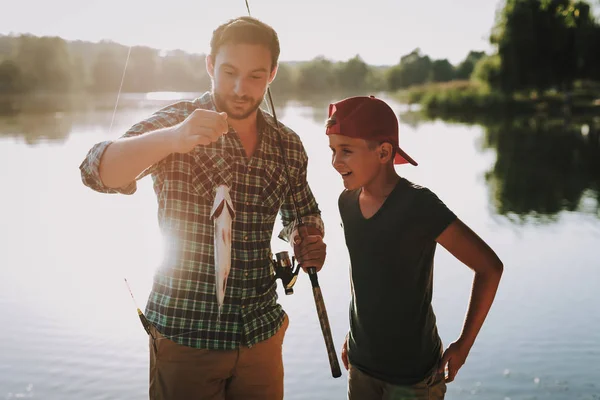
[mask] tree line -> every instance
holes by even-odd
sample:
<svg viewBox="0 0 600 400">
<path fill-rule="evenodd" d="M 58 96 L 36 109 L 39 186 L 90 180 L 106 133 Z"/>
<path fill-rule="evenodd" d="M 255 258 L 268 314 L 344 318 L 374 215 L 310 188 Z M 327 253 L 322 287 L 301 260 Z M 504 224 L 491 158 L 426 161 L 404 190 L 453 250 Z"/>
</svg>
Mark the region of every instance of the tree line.
<svg viewBox="0 0 600 400">
<path fill-rule="evenodd" d="M 490 42 L 496 50 L 491 54 L 480 51 L 471 51 L 457 66 L 444 59 L 431 59 L 418 48 L 400 57 L 397 65 L 387 66 L 367 65 L 359 55 L 345 61 L 333 61 L 323 56 L 301 62 L 282 62 L 272 87 L 273 91 L 298 94 L 307 93 L 327 93 L 338 90 L 353 91 L 393 91 L 427 83 L 460 80 L 476 80 L 500 91 L 511 93 L 524 90 L 569 89 L 576 80 L 600 80 L 600 26 L 593 14 L 591 5 L 584 1 L 558 0 L 505 0 L 498 13 L 490 34 Z M 23 34 L 0 36 L 0 93 L 19 93 L 36 92 L 69 93 L 75 91 L 98 93 L 116 92 L 120 87 L 126 60 L 129 58 L 122 90 L 126 92 L 177 91 L 202 91 L 210 88 L 210 79 L 205 70 L 205 55 L 191 54 L 180 50 L 166 51 L 142 46 L 128 47 L 117 43 L 105 41 L 97 43 L 78 41 L 67 41 L 58 37 L 39 37 Z"/>
<path fill-rule="evenodd" d="M 87 91 L 95 93 L 116 92 L 120 87 L 126 61 L 127 65 L 122 91 L 127 92 L 177 91 L 202 91 L 210 88 L 210 79 L 205 70 L 205 54 L 192 54 L 179 50 L 165 52 L 158 49 L 140 46 L 129 47 L 113 42 L 96 43 L 77 41 L 67 41 L 58 37 L 38 37 L 30 35 L 0 36 L 0 92 L 6 93 L 41 92 L 65 93 L 76 91 Z M 477 60 L 483 56 L 484 52 L 471 52 L 461 64 L 455 67 L 446 60 L 432 60 L 419 54 L 421 50 L 417 49 L 402 58 L 397 67 L 369 65 L 358 55 L 346 61 L 333 61 L 321 56 L 302 62 L 281 62 L 273 86 L 273 91 L 297 93 L 325 93 L 337 90 L 394 90 L 427 81 L 434 82 L 468 78 Z M 422 68 L 422 60 L 427 60 L 428 67 Z"/>
</svg>

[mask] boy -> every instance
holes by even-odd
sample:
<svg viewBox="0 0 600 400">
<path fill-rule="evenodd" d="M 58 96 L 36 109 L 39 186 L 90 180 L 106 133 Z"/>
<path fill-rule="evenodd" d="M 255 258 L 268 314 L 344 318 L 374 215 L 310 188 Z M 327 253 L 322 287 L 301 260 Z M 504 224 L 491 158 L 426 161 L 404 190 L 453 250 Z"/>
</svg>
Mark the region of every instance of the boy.
<svg viewBox="0 0 600 400">
<path fill-rule="evenodd" d="M 351 283 L 350 330 L 342 349 L 342 362 L 349 371 L 348 399 L 444 399 L 447 384 L 452 381 L 465 361 L 492 304 L 504 267 L 492 249 L 460 220 L 434 193 L 399 176 L 394 169 L 394 164 L 417 163 L 398 146 L 398 121 L 392 109 L 380 99 L 371 96 L 348 98 L 330 105 L 326 131 L 332 151 L 332 165 L 342 176 L 345 188 L 339 198 L 339 208 L 351 262 Z M 431 306 L 433 262 L 437 242 L 475 272 L 470 302 L 461 336 L 444 351 L 437 331 L 435 315 Z"/>
</svg>

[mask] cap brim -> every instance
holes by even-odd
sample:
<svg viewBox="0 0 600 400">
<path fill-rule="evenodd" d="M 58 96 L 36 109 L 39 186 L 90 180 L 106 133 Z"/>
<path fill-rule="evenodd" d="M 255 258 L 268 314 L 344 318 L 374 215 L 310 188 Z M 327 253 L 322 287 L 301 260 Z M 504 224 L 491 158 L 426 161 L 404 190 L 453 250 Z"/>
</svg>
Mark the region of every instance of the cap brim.
<svg viewBox="0 0 600 400">
<path fill-rule="evenodd" d="M 396 154 L 394 160 L 394 164 L 404 164 L 409 163 L 417 167 L 418 163 L 411 157 L 399 147 L 397 147 L 396 150 Z"/>
</svg>

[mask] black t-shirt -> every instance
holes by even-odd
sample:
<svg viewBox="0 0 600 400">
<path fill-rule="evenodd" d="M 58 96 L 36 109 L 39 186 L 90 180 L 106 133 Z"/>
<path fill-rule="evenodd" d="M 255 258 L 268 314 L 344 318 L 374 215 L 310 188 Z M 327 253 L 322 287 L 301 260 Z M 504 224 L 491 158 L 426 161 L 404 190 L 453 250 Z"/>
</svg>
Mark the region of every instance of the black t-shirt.
<svg viewBox="0 0 600 400">
<path fill-rule="evenodd" d="M 442 345 L 437 331 L 435 315 L 431 306 L 433 279 L 433 263 L 436 244 L 435 240 L 456 217 L 432 191 L 401 178 L 379 210 L 370 219 L 365 219 L 360 211 L 359 200 L 360 190 L 344 191 L 339 198 L 339 207 L 351 264 L 352 299 L 350 306 L 350 331 L 348 343 L 348 354 L 350 363 L 370 375 L 387 382 L 400 385 L 412 384 L 424 379 L 439 360 L 442 350 Z"/>
</svg>

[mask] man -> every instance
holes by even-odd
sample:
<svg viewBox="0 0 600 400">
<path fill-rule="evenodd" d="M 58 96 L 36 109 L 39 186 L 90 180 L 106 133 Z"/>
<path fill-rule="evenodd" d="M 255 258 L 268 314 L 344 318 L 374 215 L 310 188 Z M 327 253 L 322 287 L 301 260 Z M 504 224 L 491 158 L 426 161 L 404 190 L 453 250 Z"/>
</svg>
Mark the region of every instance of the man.
<svg viewBox="0 0 600 400">
<path fill-rule="evenodd" d="M 288 324 L 287 315 L 277 303 L 277 294 L 270 263 L 270 243 L 277 214 L 281 214 L 284 228 L 278 238 L 294 242 L 294 253 L 302 266 L 322 268 L 325 258 L 324 229 L 319 209 L 306 179 L 308 158 L 299 137 L 283 124 L 278 134 L 274 119 L 259 108 L 268 86 L 275 78 L 280 50 L 277 34 L 270 26 L 250 17 L 240 17 L 221 25 L 213 32 L 210 55 L 206 56 L 206 68 L 212 80 L 212 90 L 193 101 L 182 101 L 162 109 L 144 121 L 134 125 L 119 140 L 97 143 L 80 166 L 83 183 L 98 192 L 134 194 L 137 180 L 151 173 L 158 202 L 159 225 L 166 239 L 166 256 L 155 275 L 145 314 L 152 325 L 150 341 L 150 399 L 282 399 L 283 395 L 282 341 Z M 214 228 L 210 215 L 216 187 L 222 184 L 229 186 L 234 210 L 232 233 L 231 269 L 227 281 L 224 303 L 220 315 L 215 293 Z M 295 222 L 294 203 L 288 183 L 293 189 L 298 211 L 304 224 L 299 233 Z M 281 153 L 279 139 L 286 152 Z"/>
</svg>

